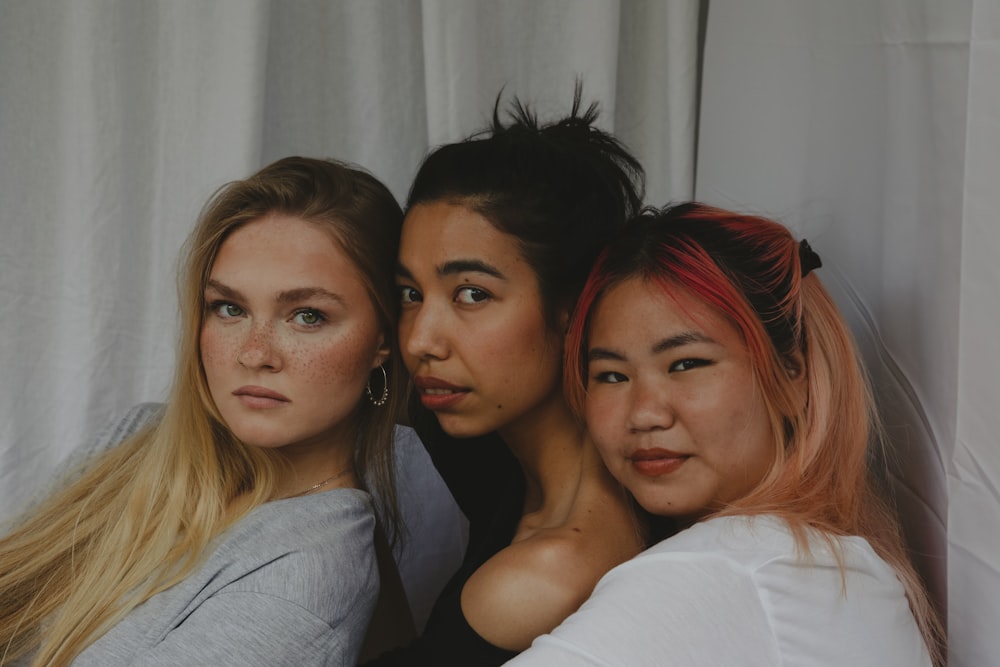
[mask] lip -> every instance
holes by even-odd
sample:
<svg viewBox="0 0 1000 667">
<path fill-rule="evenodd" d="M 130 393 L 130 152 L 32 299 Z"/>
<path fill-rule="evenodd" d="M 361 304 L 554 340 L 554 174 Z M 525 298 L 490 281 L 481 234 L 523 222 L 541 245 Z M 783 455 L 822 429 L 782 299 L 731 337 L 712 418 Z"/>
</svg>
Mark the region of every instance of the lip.
<svg viewBox="0 0 1000 667">
<path fill-rule="evenodd" d="M 232 392 L 245 406 L 256 409 L 277 407 L 284 404 L 290 403 L 290 399 L 279 393 L 263 387 L 249 385 L 238 388 Z"/>
<path fill-rule="evenodd" d="M 677 470 L 685 463 L 690 456 L 662 448 L 637 449 L 627 457 L 636 471 L 643 476 L 656 477 L 669 474 Z"/>
<path fill-rule="evenodd" d="M 470 392 L 470 388 L 452 384 L 442 379 L 430 376 L 414 376 L 413 381 L 419 393 L 421 402 L 426 408 L 435 411 L 443 410 L 454 406 L 464 399 Z"/>
</svg>

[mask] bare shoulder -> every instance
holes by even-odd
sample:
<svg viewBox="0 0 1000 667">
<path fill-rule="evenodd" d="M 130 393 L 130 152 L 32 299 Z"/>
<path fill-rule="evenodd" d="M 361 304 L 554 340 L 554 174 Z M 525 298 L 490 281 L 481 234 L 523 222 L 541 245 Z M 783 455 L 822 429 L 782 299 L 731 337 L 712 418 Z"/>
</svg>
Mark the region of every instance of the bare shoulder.
<svg viewBox="0 0 1000 667">
<path fill-rule="evenodd" d="M 589 596 L 597 582 L 607 571 L 636 554 L 642 546 L 634 527 L 627 525 L 610 529 L 593 517 L 589 520 L 572 521 L 565 526 L 542 530 L 505 548 L 477 570 L 465 585 L 462 595 L 462 610 L 469 624 L 485 639 L 494 645 L 513 650 L 524 650 L 534 638 L 553 629 L 580 606 Z"/>
</svg>

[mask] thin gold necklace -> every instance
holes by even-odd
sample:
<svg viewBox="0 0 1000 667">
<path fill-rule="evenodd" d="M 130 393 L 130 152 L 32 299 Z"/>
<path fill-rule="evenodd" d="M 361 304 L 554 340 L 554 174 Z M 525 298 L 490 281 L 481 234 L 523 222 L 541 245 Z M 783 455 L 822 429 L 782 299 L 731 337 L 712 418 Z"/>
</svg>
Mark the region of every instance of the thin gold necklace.
<svg viewBox="0 0 1000 667">
<path fill-rule="evenodd" d="M 288 498 L 294 498 L 303 496 L 311 492 L 336 480 L 352 471 L 352 466 L 348 466 L 335 474 L 329 478 L 322 481 L 298 493 L 285 497 Z"/>
</svg>

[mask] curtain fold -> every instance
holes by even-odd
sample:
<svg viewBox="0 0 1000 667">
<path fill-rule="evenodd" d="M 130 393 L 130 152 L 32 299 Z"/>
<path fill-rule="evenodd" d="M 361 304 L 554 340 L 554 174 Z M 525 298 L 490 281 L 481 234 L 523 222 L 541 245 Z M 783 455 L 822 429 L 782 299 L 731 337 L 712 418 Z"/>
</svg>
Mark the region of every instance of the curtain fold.
<svg viewBox="0 0 1000 667">
<path fill-rule="evenodd" d="M 532 104 L 543 120 L 568 112 L 577 76 L 584 82 L 584 102 L 599 101 L 602 127 L 617 131 L 646 164 L 658 199 L 688 197 L 693 176 L 698 0 L 515 0 L 508 2 L 453 0 L 296 0 L 147 0 L 7 0 L 0 31 L 0 374 L 0 520 L 11 518 L 48 484 L 58 462 L 132 404 L 165 399 L 173 368 L 177 315 L 175 280 L 178 253 L 202 205 L 218 187 L 288 154 L 336 158 L 361 165 L 381 178 L 402 201 L 420 160 L 432 146 L 462 138 L 487 124 L 499 91 L 504 90 L 503 110 L 513 94 Z M 434 590 L 417 580 L 442 561 L 432 545 L 403 552 L 416 569 L 408 590 L 427 599 Z"/>
<path fill-rule="evenodd" d="M 211 4 L 103 2 L 7 3 L 0 52 L 0 153 L 0 195 L 5 205 L 0 218 L 3 301 L 0 305 L 0 359 L 6 380 L 0 402 L 0 493 L 4 514 L 14 511 L 54 464 L 111 414 L 138 400 L 162 399 L 170 373 L 176 314 L 173 277 L 178 250 L 202 202 L 221 183 L 250 170 L 259 163 L 267 5 L 230 0 Z"/>
<path fill-rule="evenodd" d="M 1000 88 L 996 84 L 1000 70 L 1000 3 L 988 0 L 971 1 L 971 32 L 966 97 L 965 156 L 963 185 L 960 314 L 955 326 L 958 330 L 958 386 L 955 449 L 948 470 L 948 602 L 952 665 L 985 665 L 1000 662 L 1000 641 L 994 623 L 1000 591 L 1000 447 L 996 446 L 1000 428 L 1000 357 L 996 334 L 1000 329 L 1000 297 L 996 294 L 1000 283 L 1000 226 L 997 219 L 1000 201 L 997 184 L 1000 169 Z"/>
</svg>

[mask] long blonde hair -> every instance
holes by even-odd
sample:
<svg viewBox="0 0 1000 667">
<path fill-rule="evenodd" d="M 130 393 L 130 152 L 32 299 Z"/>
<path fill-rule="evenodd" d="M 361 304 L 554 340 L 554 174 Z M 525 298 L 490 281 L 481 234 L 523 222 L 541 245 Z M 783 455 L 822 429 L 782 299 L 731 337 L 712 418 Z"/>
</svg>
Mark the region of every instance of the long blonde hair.
<svg viewBox="0 0 1000 667">
<path fill-rule="evenodd" d="M 247 179 L 226 185 L 208 202 L 186 246 L 186 261 L 180 275 L 181 328 L 176 372 L 163 418 L 96 459 L 81 477 L 47 499 L 0 542 L 0 664 L 34 653 L 32 665 L 65 665 L 143 601 L 183 580 L 204 557 L 213 539 L 250 510 L 272 498 L 281 454 L 243 445 L 227 428 L 209 394 L 200 356 L 199 337 L 205 310 L 203 293 L 218 250 L 227 236 L 240 226 L 274 212 L 296 216 L 324 227 L 357 266 L 369 291 L 392 355 L 385 363 L 390 391 L 387 403 L 378 408 L 362 398 L 357 409 L 358 437 L 354 464 L 358 478 L 367 481 L 378 501 L 382 522 L 392 537 L 399 527 L 393 470 L 393 432 L 405 379 L 395 340 L 398 303 L 393 277 L 402 213 L 391 193 L 377 179 L 357 168 L 331 161 L 292 157 L 273 163 Z M 381 372 L 371 376 L 375 396 L 381 393 Z"/>
<path fill-rule="evenodd" d="M 628 230 L 599 258 L 584 289 L 568 333 L 564 372 L 568 398 L 579 415 L 586 396 L 587 317 L 608 289 L 633 277 L 661 286 L 667 294 L 676 289 L 686 290 L 722 313 L 740 331 L 753 364 L 756 384 L 765 400 L 775 440 L 773 465 L 754 490 L 711 516 L 770 514 L 786 519 L 800 551 L 808 555 L 810 530 L 825 536 L 837 555 L 836 536 L 861 535 L 896 572 L 935 664 L 942 664 L 943 633 L 938 615 L 909 558 L 897 516 L 876 481 L 880 476 L 872 466 L 885 443 L 867 378 L 850 333 L 836 305 L 813 272 L 820 261 L 808 246 L 796 241 L 784 226 L 770 220 L 692 203 L 650 211 L 629 222 Z M 807 386 L 805 398 L 793 379 L 804 373 Z"/>
</svg>

